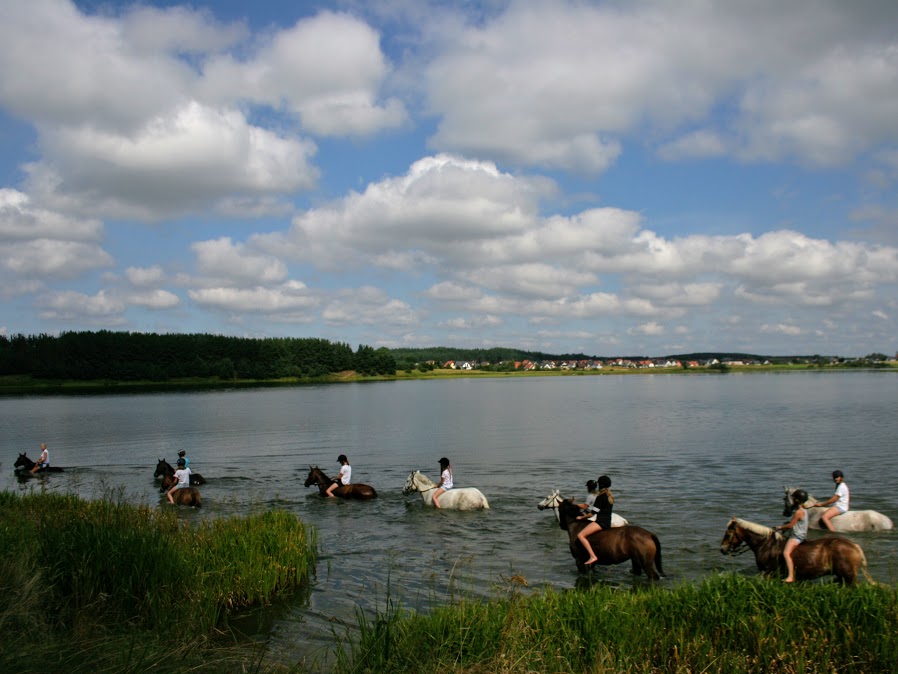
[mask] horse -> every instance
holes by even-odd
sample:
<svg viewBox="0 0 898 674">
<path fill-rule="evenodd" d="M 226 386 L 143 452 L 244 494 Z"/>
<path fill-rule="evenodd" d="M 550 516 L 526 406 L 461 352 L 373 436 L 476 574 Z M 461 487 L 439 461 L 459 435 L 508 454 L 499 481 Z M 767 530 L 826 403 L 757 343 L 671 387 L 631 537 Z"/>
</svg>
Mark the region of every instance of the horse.
<svg viewBox="0 0 898 674">
<path fill-rule="evenodd" d="M 363 500 L 369 500 L 377 497 L 377 493 L 375 489 L 369 485 L 361 483 L 354 483 L 347 485 L 340 485 L 333 492 L 334 496 L 346 499 Z M 316 466 L 316 467 L 309 466 L 309 474 L 304 484 L 307 487 L 314 485 L 318 486 L 320 496 L 326 497 L 327 488 L 335 482 L 330 478 Z"/>
<path fill-rule="evenodd" d="M 20 453 L 14 464 L 14 472 L 18 475 L 22 476 L 23 475 L 27 476 L 37 463 L 27 457 L 26 453 Z M 39 468 L 37 473 L 54 472 L 64 472 L 63 467 L 50 466 Z"/>
<path fill-rule="evenodd" d="M 174 476 L 175 470 L 165 459 L 159 458 L 156 469 L 154 473 L 154 479 L 161 477 Z M 192 486 L 200 486 L 206 484 L 206 480 L 198 473 L 191 472 L 189 484 Z"/>
<path fill-rule="evenodd" d="M 559 504 L 564 500 L 560 495 L 559 490 L 553 490 L 550 494 L 537 505 L 539 510 L 552 509 L 557 521 L 560 521 L 559 510 Z M 616 513 L 612 513 L 611 522 L 611 527 L 618 527 L 625 526 L 629 523 L 626 519 Z"/>
<path fill-rule="evenodd" d="M 172 498 L 175 504 L 196 507 L 201 507 L 200 491 L 194 487 L 183 487 L 172 492 Z M 176 480 L 175 478 L 169 478 L 163 478 L 163 486 L 167 480 L 174 480 L 170 482 L 166 491 L 171 488 Z"/>
<path fill-rule="evenodd" d="M 836 582 L 849 585 L 855 584 L 859 570 L 870 583 L 874 582 L 867 570 L 867 561 L 861 547 L 848 539 L 838 536 L 826 536 L 812 541 L 807 540 L 796 547 L 792 553 L 796 580 L 809 580 L 832 574 Z M 783 554 L 786 538 L 769 527 L 733 517 L 726 529 L 720 545 L 721 553 L 730 556 L 739 553 L 743 544 L 754 553 L 758 569 L 766 577 L 786 570 Z"/>
<path fill-rule="evenodd" d="M 487 499 L 479 489 L 472 487 L 454 488 L 445 491 L 439 497 L 440 507 L 444 509 L 465 510 L 490 509 Z M 403 491 L 403 495 L 408 495 L 416 491 L 420 493 L 425 506 L 433 506 L 433 492 L 438 485 L 418 471 L 412 471 L 409 475 Z"/>
<path fill-rule="evenodd" d="M 874 510 L 850 510 L 829 520 L 837 532 L 882 531 L 893 529 L 893 521 L 885 515 Z M 827 529 L 820 520 L 827 508 L 823 507 L 811 507 L 816 503 L 820 502 L 810 494 L 806 502 L 809 519 L 809 528 Z M 784 517 L 791 517 L 795 508 L 791 498 L 796 488 L 784 487 Z"/>
<path fill-rule="evenodd" d="M 631 560 L 631 574 L 638 576 L 644 572 L 650 580 L 657 580 L 663 576 L 660 541 L 654 533 L 634 525 L 628 525 L 599 531 L 587 537 L 598 559 L 594 565 L 615 565 Z M 560 528 L 568 532 L 570 552 L 581 574 L 589 569 L 585 564 L 588 555 L 576 535 L 587 525 L 587 520 L 576 520 L 581 510 L 570 498 L 560 501 L 558 508 Z"/>
</svg>

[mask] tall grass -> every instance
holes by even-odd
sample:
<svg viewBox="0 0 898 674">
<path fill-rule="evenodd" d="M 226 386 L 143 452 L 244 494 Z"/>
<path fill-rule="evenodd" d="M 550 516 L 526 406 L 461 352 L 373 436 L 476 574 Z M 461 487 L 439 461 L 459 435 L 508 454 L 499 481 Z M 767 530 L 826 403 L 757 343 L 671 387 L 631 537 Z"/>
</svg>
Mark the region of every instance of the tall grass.
<svg viewBox="0 0 898 674">
<path fill-rule="evenodd" d="M 289 513 L 272 511 L 191 525 L 180 522 L 173 510 L 128 504 L 111 498 L 87 502 L 73 495 L 34 493 L 22 496 L 0 491 L 0 647 L 3 659 L 32 655 L 47 643 L 69 644 L 75 652 L 84 643 L 93 653 L 141 664 L 138 671 L 150 661 L 164 662 L 168 655 L 211 636 L 233 609 L 263 604 L 306 587 L 316 561 L 317 533 Z M 122 671 L 123 661 L 110 671 Z"/>
<path fill-rule="evenodd" d="M 360 636 L 337 654 L 336 673 L 387 672 L 567 672 L 614 673 L 769 672 L 792 673 L 840 672 L 894 672 L 898 667 L 898 597 L 894 588 L 866 586 L 850 589 L 832 585 L 806 584 L 793 587 L 773 581 L 730 575 L 672 589 L 652 588 L 630 592 L 599 585 L 585 591 L 547 592 L 536 595 L 485 601 L 466 601 L 436 609 L 426 615 L 409 614 L 392 604 L 375 619 L 359 618 Z"/>
</svg>

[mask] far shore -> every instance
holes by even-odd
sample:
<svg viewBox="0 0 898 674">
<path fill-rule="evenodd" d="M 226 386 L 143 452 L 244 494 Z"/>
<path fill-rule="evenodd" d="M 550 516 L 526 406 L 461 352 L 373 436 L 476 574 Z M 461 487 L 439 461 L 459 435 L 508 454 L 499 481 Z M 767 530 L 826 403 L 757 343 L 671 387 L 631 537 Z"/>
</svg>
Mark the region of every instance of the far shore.
<svg viewBox="0 0 898 674">
<path fill-rule="evenodd" d="M 310 378 L 294 377 L 262 380 L 252 379 L 186 378 L 163 381 L 136 380 L 132 381 L 98 380 L 55 380 L 35 378 L 28 375 L 0 375 L 0 395 L 35 394 L 66 394 L 195 390 L 219 390 L 242 388 L 314 385 L 333 383 L 474 378 L 563 377 L 668 375 L 705 376 L 778 372 L 847 372 L 868 371 L 898 372 L 898 364 L 890 362 L 883 368 L 858 368 L 839 366 L 820 366 L 812 364 L 784 364 L 729 366 L 719 369 L 705 367 L 691 368 L 640 368 L 610 367 L 592 370 L 559 370 L 504 371 L 468 370 L 437 368 L 429 371 L 411 370 L 398 370 L 395 375 L 361 375 L 354 371 L 347 371 Z"/>
</svg>

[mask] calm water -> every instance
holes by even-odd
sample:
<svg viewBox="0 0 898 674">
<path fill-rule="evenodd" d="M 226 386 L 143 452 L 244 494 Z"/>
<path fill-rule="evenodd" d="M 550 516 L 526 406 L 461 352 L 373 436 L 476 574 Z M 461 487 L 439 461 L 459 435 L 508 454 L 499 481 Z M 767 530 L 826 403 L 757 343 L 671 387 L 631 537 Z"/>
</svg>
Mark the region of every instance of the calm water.
<svg viewBox="0 0 898 674">
<path fill-rule="evenodd" d="M 0 398 L 0 487 L 16 490 L 46 487 L 97 497 L 107 488 L 121 488 L 131 501 L 159 502 L 152 476 L 158 457 L 173 463 L 179 448 L 187 449 L 192 468 L 206 477 L 203 510 L 182 510 L 184 518 L 216 517 L 271 506 L 287 509 L 320 529 L 321 557 L 310 597 L 280 606 L 266 615 L 274 656 L 294 661 L 323 654 L 335 628 L 354 623 L 356 608 L 371 612 L 384 606 L 388 596 L 420 609 L 457 593 L 489 596 L 511 576 L 520 573 L 534 586 L 573 587 L 578 581 L 565 536 L 550 513 L 537 511 L 536 504 L 555 487 L 566 496 L 585 497 L 584 482 L 605 472 L 612 478 L 617 512 L 660 536 L 667 584 L 689 581 L 720 571 L 753 572 L 751 555 L 726 559 L 717 549 L 731 515 L 771 525 L 781 523 L 783 485 L 801 486 L 821 498 L 832 494 L 831 470 L 841 468 L 852 491 L 852 507 L 878 509 L 898 522 L 898 454 L 898 377 L 893 372 L 809 373 L 692 376 L 658 375 L 399 382 L 193 393 Z M 467 513 L 424 510 L 419 497 L 400 494 L 408 473 L 415 468 L 436 479 L 438 457 L 451 458 L 457 486 L 478 486 L 491 501 L 490 511 Z M 302 486 L 310 463 L 334 475 L 339 452 L 350 456 L 354 481 L 375 485 L 381 498 L 367 503 L 319 499 L 316 489 Z M 865 549 L 874 576 L 881 581 L 896 582 L 894 534 L 854 534 Z M 66 473 L 20 483 L 10 476 L 18 451 L 36 457 L 40 441 L 47 441 L 54 464 L 70 468 Z M 633 584 L 624 564 L 595 574 L 624 588 Z"/>
</svg>

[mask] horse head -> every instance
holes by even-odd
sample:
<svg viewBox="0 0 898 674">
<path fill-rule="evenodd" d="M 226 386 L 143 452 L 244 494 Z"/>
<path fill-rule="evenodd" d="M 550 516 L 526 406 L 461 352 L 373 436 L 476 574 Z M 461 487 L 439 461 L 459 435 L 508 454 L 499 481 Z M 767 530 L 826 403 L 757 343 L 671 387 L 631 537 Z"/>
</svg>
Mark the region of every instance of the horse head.
<svg viewBox="0 0 898 674">
<path fill-rule="evenodd" d="M 33 467 L 33 463 L 26 455 L 26 453 L 20 453 L 14 464 L 14 468 L 25 467 L 29 467 L 30 463 Z"/>
<path fill-rule="evenodd" d="M 406 483 L 402 491 L 403 495 L 408 495 L 419 490 L 418 485 L 416 481 L 416 474 L 419 471 L 411 471 L 407 479 Z"/>
<path fill-rule="evenodd" d="M 720 550 L 722 554 L 733 555 L 745 543 L 744 530 L 738 525 L 737 518 L 733 517 L 727 527 L 720 545 Z"/>
<path fill-rule="evenodd" d="M 321 470 L 316 466 L 314 467 L 310 465 L 309 468 L 309 474 L 306 479 L 304 484 L 305 488 L 314 485 L 319 486 L 322 484 L 329 482 Z"/>
<path fill-rule="evenodd" d="M 559 491 L 556 489 L 551 492 L 547 497 L 540 502 L 537 506 L 539 510 L 552 509 L 556 509 L 559 507 L 559 503 L 563 500 L 560 495 Z"/>
<path fill-rule="evenodd" d="M 158 459 L 157 467 L 154 473 L 154 478 L 163 477 L 169 475 L 173 475 L 175 471 L 167 462 L 164 458 Z"/>
</svg>

